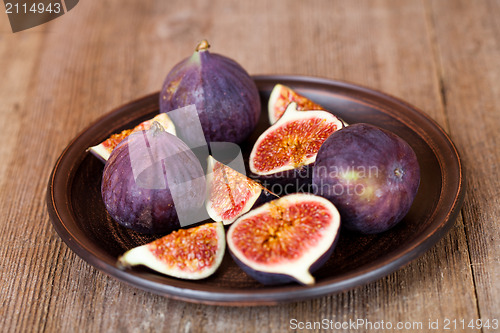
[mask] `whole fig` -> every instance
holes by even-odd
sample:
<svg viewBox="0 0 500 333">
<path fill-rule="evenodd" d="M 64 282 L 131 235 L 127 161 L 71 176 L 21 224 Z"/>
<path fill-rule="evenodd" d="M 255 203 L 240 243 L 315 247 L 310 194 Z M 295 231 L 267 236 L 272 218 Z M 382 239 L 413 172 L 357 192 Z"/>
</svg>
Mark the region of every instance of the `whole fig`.
<svg viewBox="0 0 500 333">
<path fill-rule="evenodd" d="M 259 94 L 255 83 L 249 75 L 238 63 L 224 56 L 208 52 L 209 44 L 205 39 L 197 47 L 193 55 L 174 66 L 165 79 L 160 96 L 160 112 L 167 113 L 173 110 L 195 104 L 206 142 L 227 142 L 240 143 L 246 139 L 254 129 L 260 116 L 261 110 L 261 104 Z M 186 119 L 186 117 L 170 115 L 174 122 L 179 136 L 190 146 L 195 146 L 199 144 L 198 133 L 193 133 L 192 128 L 193 119 Z"/>
<path fill-rule="evenodd" d="M 400 222 L 408 212 L 416 195 L 420 180 L 420 170 L 416 155 L 410 145 L 401 138 L 393 133 L 369 124 L 358 123 L 333 133 L 323 144 L 319 150 L 313 170 L 313 186 L 316 193 L 329 199 L 338 209 L 342 217 L 343 224 L 346 228 L 368 234 L 379 233 L 387 230 Z"/>
<path fill-rule="evenodd" d="M 182 229 L 169 234 L 152 242 L 129 250 L 119 257 L 118 262 L 118 267 L 125 268 L 133 266 L 142 265 L 161 273 L 178 278 L 196 280 L 205 278 L 213 274 L 218 269 L 222 262 L 224 256 L 226 244 L 224 227 L 220 221 L 213 223 L 208 223 L 187 229 Z"/>
<path fill-rule="evenodd" d="M 158 122 L 154 122 L 150 129 L 133 133 L 120 142 L 112 152 L 104 167 L 101 189 L 103 200 L 109 215 L 121 225 L 139 232 L 150 233 L 163 233 L 175 230 L 187 224 L 197 222 L 189 220 L 191 213 L 199 212 L 203 205 L 205 197 L 205 181 L 204 172 L 199 161 L 192 151 L 177 137 L 165 131 Z"/>
</svg>

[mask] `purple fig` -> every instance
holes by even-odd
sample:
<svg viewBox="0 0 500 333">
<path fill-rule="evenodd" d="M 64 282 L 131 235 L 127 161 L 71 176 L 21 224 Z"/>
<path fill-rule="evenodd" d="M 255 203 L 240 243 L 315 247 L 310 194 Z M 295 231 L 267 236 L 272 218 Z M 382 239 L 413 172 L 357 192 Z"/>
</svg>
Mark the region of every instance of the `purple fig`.
<svg viewBox="0 0 500 333">
<path fill-rule="evenodd" d="M 256 127 L 261 111 L 261 104 L 258 90 L 255 83 L 249 75 L 238 63 L 224 56 L 208 52 L 209 44 L 205 39 L 197 46 L 196 50 L 192 56 L 181 61 L 169 72 L 164 82 L 160 97 L 160 112 L 167 113 L 176 109 L 195 104 L 206 142 L 227 142 L 240 143 L 244 141 Z M 170 115 L 175 124 L 179 136 L 192 148 L 200 145 L 198 133 L 192 130 L 195 119 L 185 119 L 192 117 L 178 116 Z"/>
<path fill-rule="evenodd" d="M 124 139 L 112 152 L 105 165 L 101 187 L 102 197 L 108 213 L 120 224 L 137 231 L 147 233 L 163 233 L 177 229 L 181 226 L 187 225 L 186 221 L 192 223 L 198 221 L 189 221 L 189 212 L 199 212 L 205 200 L 205 181 L 204 172 L 199 161 L 192 151 L 177 137 L 165 131 L 159 123 L 154 122 L 150 130 L 133 133 Z"/>
<path fill-rule="evenodd" d="M 340 225 L 340 216 L 334 205 L 324 198 L 309 194 L 291 194 L 265 204 L 238 218 L 231 226 L 227 234 L 227 243 L 229 251 L 239 266 L 248 274 L 260 282 L 266 284 L 277 284 L 295 281 L 307 285 L 315 284 L 315 280 L 311 273 L 325 263 L 330 256 L 335 246 Z"/>
<path fill-rule="evenodd" d="M 410 145 L 401 138 L 390 132 L 372 125 L 360 123 L 352 125 L 332 134 L 323 144 L 319 150 L 313 170 L 313 187 L 315 193 L 329 199 L 339 210 L 345 227 L 366 234 L 379 233 L 387 230 L 402 220 L 409 210 L 418 190 L 420 179 L 420 170 L 416 155 Z"/>
</svg>

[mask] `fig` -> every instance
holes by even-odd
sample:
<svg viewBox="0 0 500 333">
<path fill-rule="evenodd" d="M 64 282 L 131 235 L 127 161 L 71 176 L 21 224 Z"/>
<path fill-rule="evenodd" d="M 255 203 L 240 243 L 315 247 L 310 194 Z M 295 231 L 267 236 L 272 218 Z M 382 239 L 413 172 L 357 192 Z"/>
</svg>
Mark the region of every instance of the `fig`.
<svg viewBox="0 0 500 333">
<path fill-rule="evenodd" d="M 314 193 L 323 196 L 331 201 L 339 209 L 344 227 L 366 234 L 380 233 L 389 229 L 402 220 L 409 210 L 416 195 L 420 181 L 420 170 L 416 155 L 410 145 L 396 134 L 369 124 L 360 123 L 352 125 L 332 134 L 323 144 L 318 153 L 316 162 L 313 168 L 312 176 Z"/>
<path fill-rule="evenodd" d="M 310 181 L 308 166 L 315 162 L 317 152 L 322 144 L 331 134 L 344 126 L 343 122 L 329 112 L 315 110 L 304 112 L 297 110 L 297 104 L 293 102 L 288 105 L 285 113 L 279 120 L 260 135 L 253 147 L 249 159 L 249 166 L 252 176 L 264 182 L 274 183 L 271 189 L 274 193 L 280 195 L 277 190 L 273 190 L 275 184 L 284 185 L 292 185 L 293 181 L 297 179 L 297 185 L 301 186 Z M 293 191 L 297 191 L 294 186 Z"/>
<path fill-rule="evenodd" d="M 117 147 L 113 150 L 104 168 L 101 187 L 102 197 L 106 208 L 111 217 L 120 224 L 133 230 L 145 233 L 163 233 L 171 231 L 189 223 L 193 223 L 192 216 L 202 208 L 205 200 L 205 180 L 203 168 L 193 152 L 177 137 L 165 131 L 158 122 L 154 122 L 149 130 L 133 133 L 119 143 Z"/>
<path fill-rule="evenodd" d="M 206 208 L 209 215 L 214 221 L 221 221 L 226 225 L 230 224 L 241 215 L 247 212 L 255 206 L 260 204 L 277 198 L 277 196 L 255 181 L 209 156 L 208 159 L 208 169 L 206 177 L 207 183 L 207 192 Z"/>
<path fill-rule="evenodd" d="M 141 123 L 132 129 L 126 129 L 119 133 L 113 134 L 107 139 L 99 144 L 88 149 L 91 153 L 105 163 L 108 159 L 112 151 L 121 141 L 132 133 L 143 130 L 146 130 L 150 128 L 154 121 L 156 121 L 160 123 L 166 131 L 176 136 L 175 126 L 169 117 L 165 114 L 160 114 L 151 119 L 145 121 Z"/>
<path fill-rule="evenodd" d="M 263 284 L 279 284 L 295 281 L 305 285 L 311 285 L 315 283 L 315 279 L 311 274 L 325 263 L 332 253 L 338 237 L 340 224 L 340 214 L 330 201 L 318 196 L 300 193 L 285 196 L 267 203 L 238 218 L 229 228 L 226 239 L 229 251 L 236 263 L 249 275 Z"/>
<path fill-rule="evenodd" d="M 269 98 L 268 103 L 268 114 L 270 123 L 273 124 L 283 115 L 287 107 L 291 102 L 295 102 L 297 105 L 297 110 L 327 110 L 320 105 L 315 103 L 309 99 L 299 94 L 295 91 L 289 87 L 281 84 L 276 84 L 273 89 Z"/>
<path fill-rule="evenodd" d="M 129 250 L 122 255 L 118 260 L 118 267 L 123 268 L 139 265 L 142 265 L 160 273 L 178 278 L 194 280 L 206 278 L 214 273 L 221 264 L 224 254 L 226 245 L 224 228 L 221 222 L 209 223 L 187 229 L 180 229 L 150 243 Z"/>
<path fill-rule="evenodd" d="M 261 111 L 261 104 L 259 94 L 255 83 L 246 71 L 235 61 L 219 54 L 209 53 L 209 43 L 204 39 L 197 47 L 193 55 L 174 66 L 165 79 L 160 95 L 160 112 L 167 113 L 176 109 L 195 104 L 206 142 L 225 142 L 240 143 L 244 141 L 256 127 Z M 172 114 L 171 117 L 175 124 L 179 135 L 189 146 L 194 147 L 200 143 L 199 134 L 192 130 L 193 124 L 198 119 L 188 119 L 181 115 Z"/>
</svg>

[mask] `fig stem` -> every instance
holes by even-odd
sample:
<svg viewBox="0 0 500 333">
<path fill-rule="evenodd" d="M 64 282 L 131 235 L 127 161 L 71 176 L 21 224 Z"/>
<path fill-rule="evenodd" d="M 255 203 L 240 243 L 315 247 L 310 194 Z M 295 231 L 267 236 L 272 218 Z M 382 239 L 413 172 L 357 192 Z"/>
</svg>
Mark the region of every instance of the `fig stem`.
<svg viewBox="0 0 500 333">
<path fill-rule="evenodd" d="M 402 178 L 402 177 L 404 173 L 401 169 L 397 168 L 394 170 L 394 174 L 395 174 L 397 178 Z"/>
<path fill-rule="evenodd" d="M 151 133 L 153 136 L 153 137 L 159 134 L 160 133 L 165 131 L 164 127 L 157 121 L 154 121 L 150 128 L 151 132 Z"/>
<path fill-rule="evenodd" d="M 198 52 L 207 51 L 210 47 L 210 45 L 206 39 L 204 39 L 197 45 L 196 50 Z"/>
</svg>

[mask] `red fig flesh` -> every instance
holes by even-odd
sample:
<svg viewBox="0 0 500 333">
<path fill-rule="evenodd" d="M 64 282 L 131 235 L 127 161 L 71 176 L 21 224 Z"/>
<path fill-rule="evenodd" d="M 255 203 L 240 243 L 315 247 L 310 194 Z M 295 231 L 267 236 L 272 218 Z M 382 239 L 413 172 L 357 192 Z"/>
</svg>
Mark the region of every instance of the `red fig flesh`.
<svg viewBox="0 0 500 333">
<path fill-rule="evenodd" d="M 224 56 L 212 53 L 208 50 L 209 46 L 207 41 L 203 41 L 198 46 L 193 55 L 177 64 L 168 74 L 164 82 L 160 97 L 160 112 L 167 113 L 176 109 L 195 104 L 201 126 L 206 142 L 227 142 L 240 143 L 247 138 L 254 129 L 261 113 L 260 97 L 255 83 L 245 70 L 236 62 Z M 177 128 L 179 136 L 191 147 L 198 146 L 200 141 L 199 134 L 189 130 L 194 120 L 181 116 L 177 117 L 175 114 L 171 116 Z"/>
<path fill-rule="evenodd" d="M 344 126 L 343 122 L 329 112 L 323 111 L 313 111 L 301 112 L 296 110 L 296 103 L 291 103 L 284 114 L 277 123 L 268 128 L 257 140 L 252 150 L 250 157 L 250 169 L 252 173 L 262 176 L 269 175 L 284 171 L 296 169 L 306 165 L 314 163 L 318 151 L 323 142 L 333 133 Z"/>
<path fill-rule="evenodd" d="M 283 115 L 287 107 L 291 102 L 295 102 L 297 105 L 297 110 L 327 110 L 320 105 L 315 103 L 311 100 L 299 94 L 290 88 L 284 85 L 280 84 L 276 84 L 271 93 L 268 103 L 268 114 L 270 123 L 272 124 L 276 123 L 279 118 Z"/>
<path fill-rule="evenodd" d="M 222 223 L 218 222 L 214 223 L 209 223 L 188 229 L 181 229 L 148 244 L 134 248 L 124 253 L 118 260 L 119 265 L 123 267 L 142 265 L 161 273 L 178 278 L 195 280 L 205 278 L 213 274 L 221 264 L 225 250 L 225 233 Z"/>
<path fill-rule="evenodd" d="M 340 224 L 340 216 L 334 205 L 324 198 L 308 194 L 291 194 L 265 204 L 251 211 L 237 219 L 230 228 L 227 234 L 228 247 L 233 257 L 243 270 L 260 282 L 267 284 L 273 284 L 294 281 L 304 284 L 314 284 L 315 280 L 310 272 L 324 264 L 332 252 L 337 238 Z"/>
<path fill-rule="evenodd" d="M 210 155 L 208 159 L 207 186 L 207 195 L 206 208 L 209 215 L 214 221 L 222 221 L 225 225 L 230 224 L 241 215 L 249 211 L 257 202 L 261 203 L 273 199 L 278 198 L 258 183 L 233 169 L 216 160 Z"/>
<path fill-rule="evenodd" d="M 127 129 L 122 131 L 122 132 L 111 135 L 108 139 L 95 146 L 93 146 L 88 149 L 91 153 L 104 162 L 108 160 L 110 155 L 112 151 L 120 142 L 131 134 L 138 131 L 149 130 L 154 121 L 156 121 L 162 125 L 166 132 L 176 135 L 175 127 L 173 123 L 169 117 L 165 114 L 160 114 L 151 119 L 145 121 L 141 123 L 137 126 L 132 129 Z"/>
</svg>

